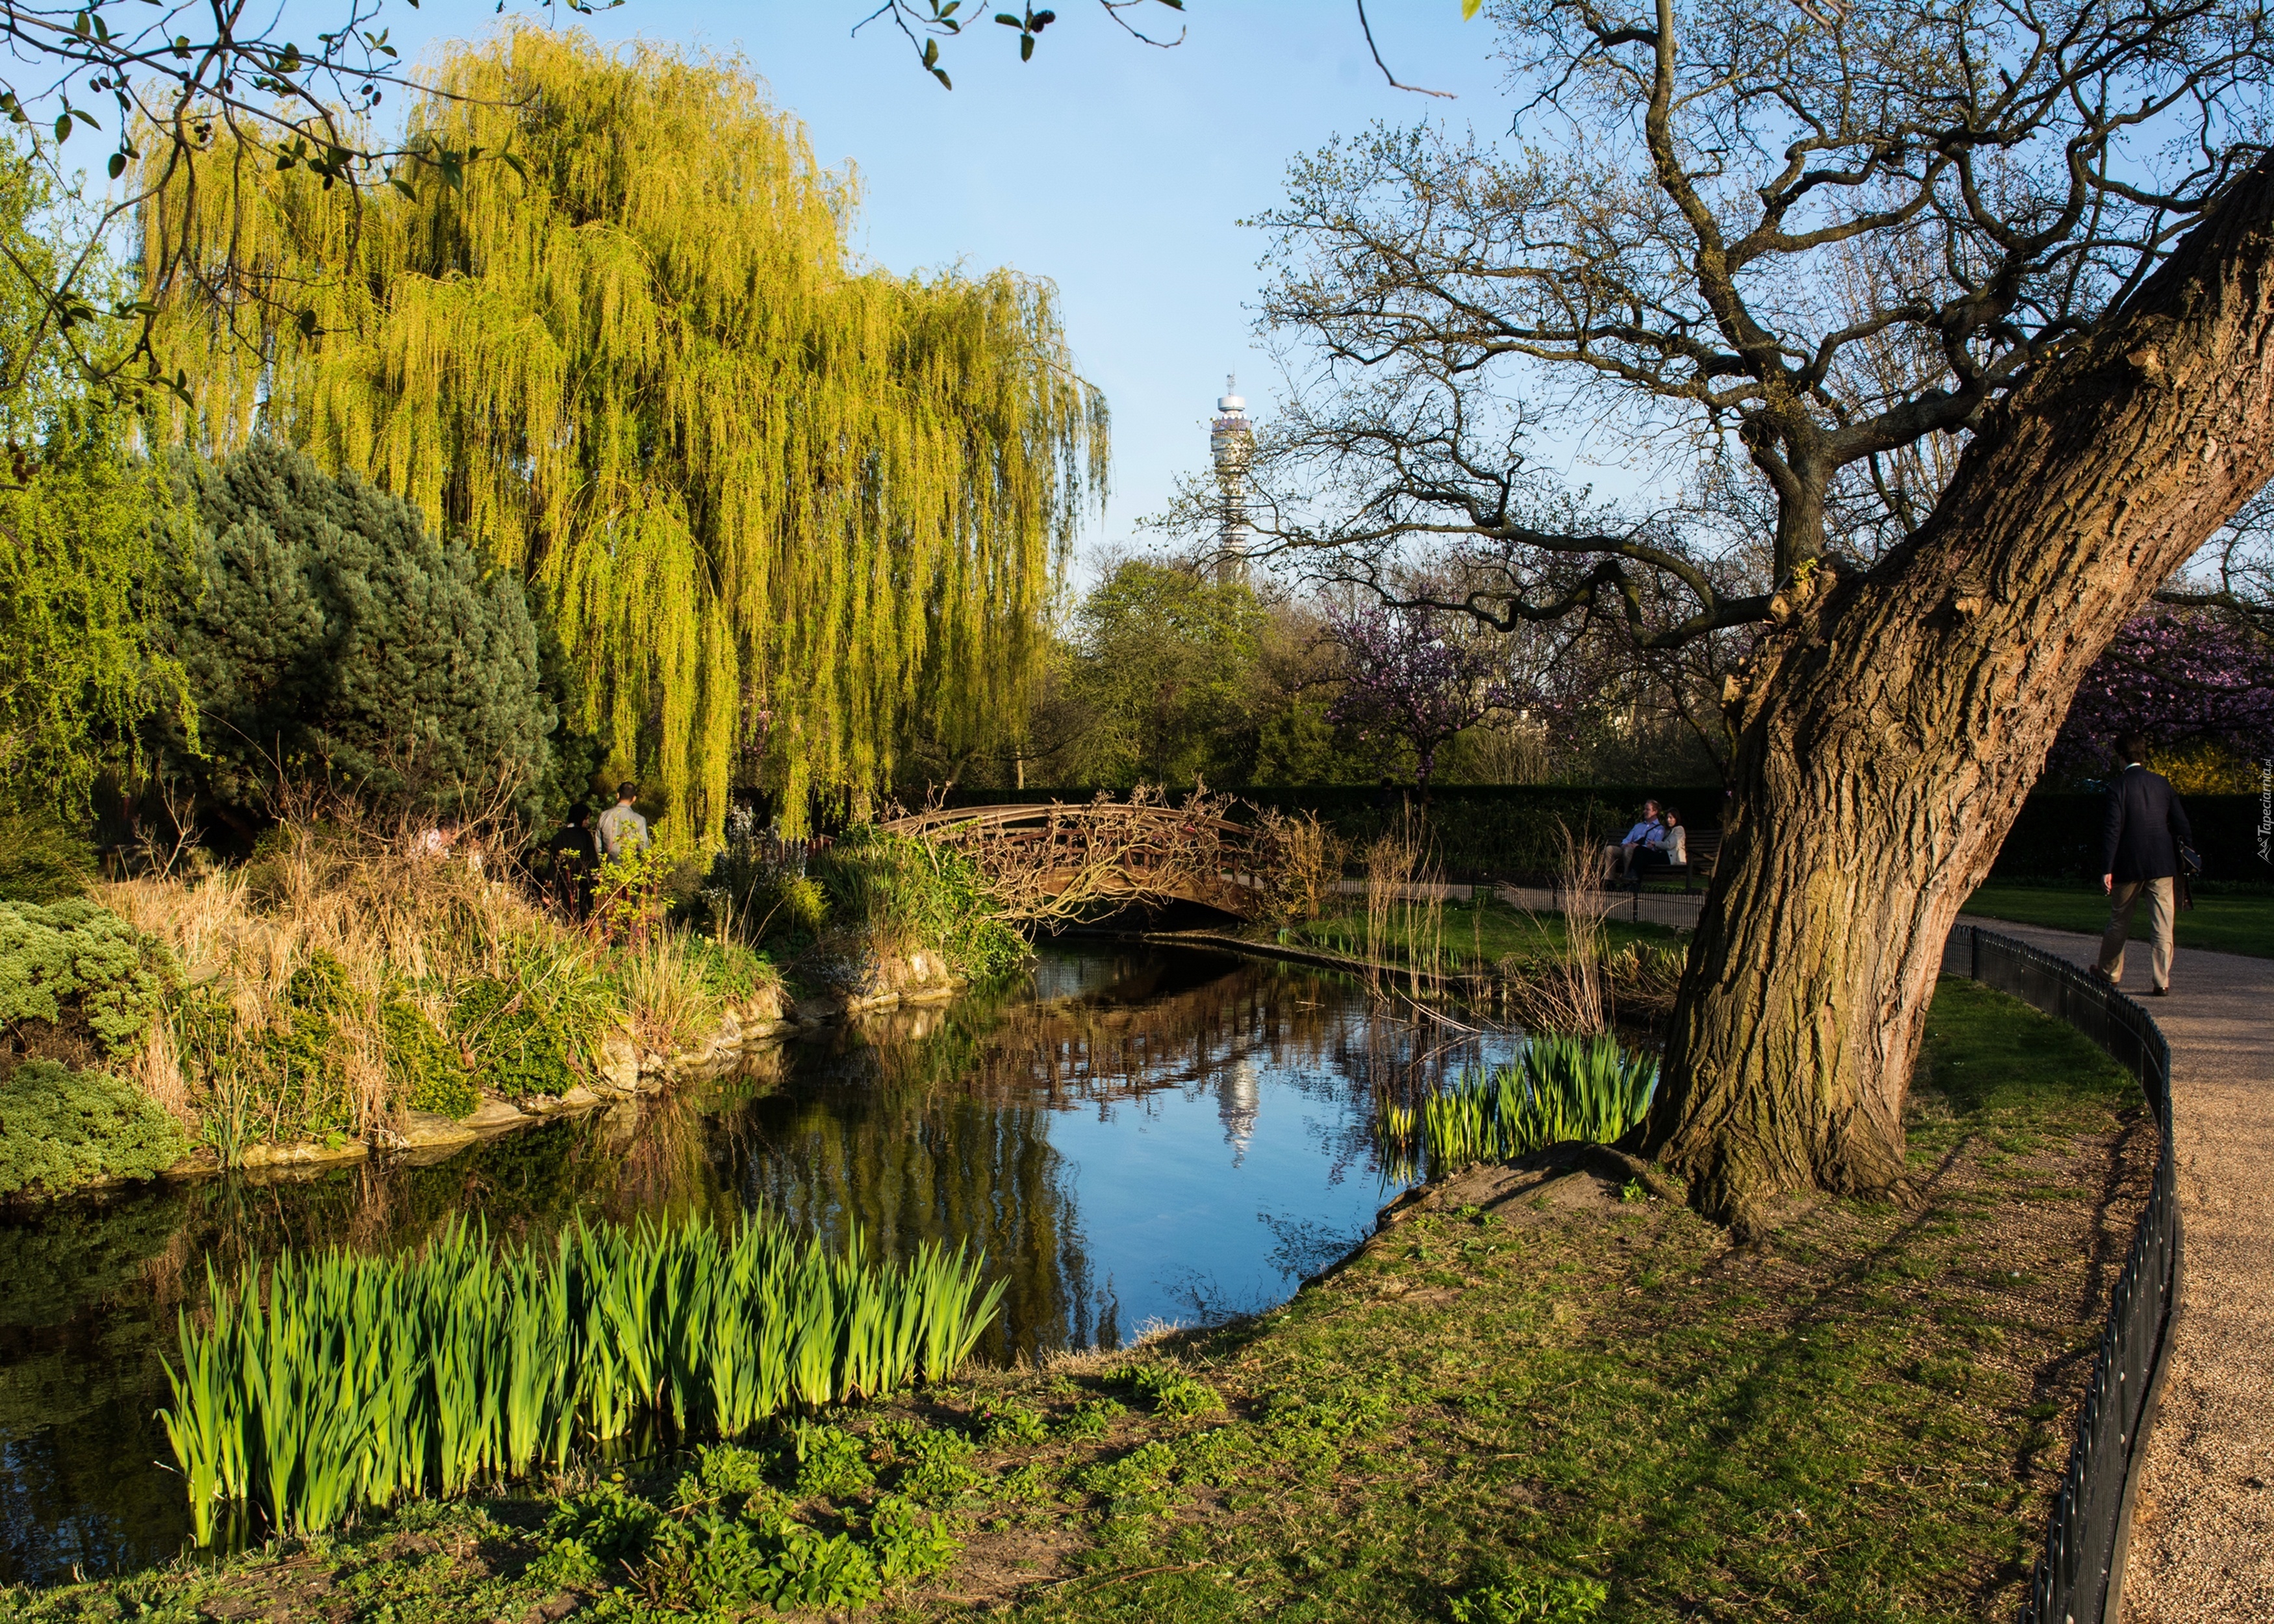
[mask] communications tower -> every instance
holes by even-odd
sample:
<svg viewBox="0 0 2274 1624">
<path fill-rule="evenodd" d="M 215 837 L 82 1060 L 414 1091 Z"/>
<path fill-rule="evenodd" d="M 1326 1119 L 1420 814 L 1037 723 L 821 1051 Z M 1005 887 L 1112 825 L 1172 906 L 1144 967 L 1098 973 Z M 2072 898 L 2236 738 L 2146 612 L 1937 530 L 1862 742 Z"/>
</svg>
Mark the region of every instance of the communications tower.
<svg viewBox="0 0 2274 1624">
<path fill-rule="evenodd" d="M 1236 392 L 1236 375 L 1227 374 L 1226 392 L 1218 401 L 1218 415 L 1212 420 L 1210 437 L 1211 459 L 1219 492 L 1218 568 L 1224 579 L 1244 577 L 1252 535 L 1248 515 L 1249 472 L 1254 449 L 1254 427 L 1245 410 L 1245 402 Z"/>
</svg>

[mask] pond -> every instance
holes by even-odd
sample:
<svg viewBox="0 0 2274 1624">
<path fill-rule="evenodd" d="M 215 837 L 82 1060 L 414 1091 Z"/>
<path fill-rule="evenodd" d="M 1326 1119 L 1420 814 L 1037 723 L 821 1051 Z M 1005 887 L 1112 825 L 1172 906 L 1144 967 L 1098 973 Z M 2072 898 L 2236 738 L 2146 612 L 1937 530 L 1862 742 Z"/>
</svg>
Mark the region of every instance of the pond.
<svg viewBox="0 0 2274 1624">
<path fill-rule="evenodd" d="M 1210 952 L 1104 943 L 1048 948 L 1017 981 L 936 1008 L 898 1012 L 770 1052 L 743 1075 L 656 1103 L 518 1132 L 426 1167 L 365 1165 L 280 1183 L 217 1179 L 0 1218 L 0 1582 L 49 1583 L 165 1560 L 184 1545 L 189 1517 L 158 1421 L 178 1312 L 203 1300 L 207 1267 L 287 1245 L 413 1245 L 454 1214 L 478 1215 L 496 1236 L 544 1235 L 579 1211 L 615 1219 L 769 1208 L 837 1239 L 856 1224 L 881 1251 L 900 1256 L 930 1237 L 984 1247 L 990 1274 L 1008 1281 L 1003 1314 L 981 1350 L 990 1361 L 1123 1344 L 1153 1323 L 1202 1323 L 1270 1306 L 1362 1238 L 1396 1188 L 1384 1176 L 1370 1132 L 1378 1093 L 1425 1086 L 1450 1069 L 1506 1058 L 1514 1041 L 1394 1018 L 1344 977 Z"/>
</svg>

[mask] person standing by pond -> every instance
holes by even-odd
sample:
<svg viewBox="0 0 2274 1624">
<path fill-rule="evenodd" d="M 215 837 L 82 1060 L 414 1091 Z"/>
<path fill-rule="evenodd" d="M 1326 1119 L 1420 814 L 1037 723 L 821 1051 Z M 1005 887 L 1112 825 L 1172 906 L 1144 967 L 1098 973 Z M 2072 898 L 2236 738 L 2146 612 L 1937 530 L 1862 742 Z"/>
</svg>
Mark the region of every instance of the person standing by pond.
<svg viewBox="0 0 2274 1624">
<path fill-rule="evenodd" d="M 639 790 L 636 783 L 627 782 L 619 785 L 617 803 L 601 814 L 597 829 L 603 858 L 614 862 L 648 846 L 650 839 L 648 822 L 633 808 Z"/>
<path fill-rule="evenodd" d="M 551 870 L 550 881 L 555 902 L 566 916 L 579 921 L 589 917 L 599 859 L 597 840 L 590 825 L 590 808 L 582 802 L 572 808 L 550 846 Z"/>
<path fill-rule="evenodd" d="M 2151 942 L 2150 995 L 2160 997 L 2168 994 L 2174 930 L 2174 891 L 2181 844 L 2192 844 L 2193 837 L 2186 814 L 2168 779 L 2141 764 L 2149 745 L 2144 735 L 2132 733 L 2118 740 L 2118 756 L 2126 764 L 2110 789 L 2104 830 L 2103 886 L 2112 903 L 2111 918 L 2093 974 L 2111 985 L 2120 984 L 2125 946 L 2136 905 L 2144 894 L 2149 900 Z"/>
</svg>

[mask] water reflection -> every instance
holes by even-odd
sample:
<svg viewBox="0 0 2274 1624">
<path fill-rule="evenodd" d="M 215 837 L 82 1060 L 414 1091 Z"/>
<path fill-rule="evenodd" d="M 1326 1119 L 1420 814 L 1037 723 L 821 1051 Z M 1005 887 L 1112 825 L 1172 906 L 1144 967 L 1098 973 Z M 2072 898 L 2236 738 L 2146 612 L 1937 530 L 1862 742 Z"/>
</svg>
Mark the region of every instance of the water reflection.
<svg viewBox="0 0 2274 1624">
<path fill-rule="evenodd" d="M 984 1355 L 995 1360 L 1123 1342 L 1150 1320 L 1207 1319 L 1266 1307 L 1353 1243 L 1386 1195 L 1368 1131 L 1374 1102 L 1507 1045 L 1371 1015 L 1357 989 L 1337 977 L 1214 954 L 1105 946 L 1048 951 L 1021 982 L 934 1009 L 907 1011 L 779 1051 L 712 1093 L 525 1131 L 429 1167 L 365 1167 L 269 1184 L 216 1180 L 0 1222 L 0 1579 L 41 1581 L 162 1560 L 178 1548 L 187 1523 L 154 1410 L 166 1396 L 161 1354 L 173 1345 L 177 1312 L 201 1302 L 208 1264 L 227 1269 L 246 1255 L 338 1242 L 373 1251 L 416 1244 L 456 1214 L 477 1214 L 501 1237 L 547 1234 L 578 1212 L 628 1221 L 642 1214 L 731 1215 L 762 1205 L 837 1238 L 857 1224 L 875 1247 L 898 1256 L 934 1237 L 983 1246 L 1009 1291 Z"/>
</svg>

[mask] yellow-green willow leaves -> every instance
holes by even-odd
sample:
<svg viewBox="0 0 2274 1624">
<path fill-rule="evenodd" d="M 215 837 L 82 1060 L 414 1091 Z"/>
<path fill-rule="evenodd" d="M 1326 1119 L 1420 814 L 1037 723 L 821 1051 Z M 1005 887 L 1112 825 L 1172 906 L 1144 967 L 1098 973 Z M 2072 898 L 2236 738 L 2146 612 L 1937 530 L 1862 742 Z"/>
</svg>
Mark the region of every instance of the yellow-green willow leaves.
<svg viewBox="0 0 2274 1624">
<path fill-rule="evenodd" d="M 668 796 L 681 836 L 717 833 L 737 762 L 762 747 L 762 777 L 800 817 L 809 789 L 866 800 L 915 707 L 946 734 L 982 739 L 1015 724 L 1042 646 L 1041 618 L 1083 500 L 1103 494 L 1108 434 L 1103 400 L 1073 373 L 1050 285 L 1007 273 L 907 280 L 862 267 L 845 244 L 857 201 L 851 178 L 817 168 L 796 119 L 772 108 L 745 64 L 638 45 L 611 54 L 583 36 L 520 27 L 442 58 L 409 124 L 413 149 L 480 153 L 454 190 L 433 162 L 405 165 L 417 197 L 378 186 L 356 198 L 257 147 L 220 147 L 154 194 L 145 238 L 192 244 L 176 274 L 154 289 L 168 365 L 187 371 L 193 407 L 177 408 L 173 432 L 217 452 L 262 429 L 403 494 L 508 567 L 541 582 L 585 679 L 589 712 Z"/>
</svg>

